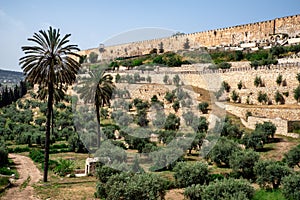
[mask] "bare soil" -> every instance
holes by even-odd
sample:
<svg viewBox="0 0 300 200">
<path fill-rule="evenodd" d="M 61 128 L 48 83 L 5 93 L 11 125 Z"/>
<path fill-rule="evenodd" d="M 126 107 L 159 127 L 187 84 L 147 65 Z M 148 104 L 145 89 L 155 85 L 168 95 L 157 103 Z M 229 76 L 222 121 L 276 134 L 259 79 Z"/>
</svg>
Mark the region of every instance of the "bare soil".
<svg viewBox="0 0 300 200">
<path fill-rule="evenodd" d="M 2 195 L 1 200 L 38 200 L 40 199 L 35 196 L 34 195 L 34 190 L 33 185 L 41 180 L 42 176 L 41 173 L 30 158 L 21 155 L 15 154 L 9 154 L 9 158 L 11 158 L 15 164 L 17 170 L 19 174 L 19 179 L 18 179 L 14 182 L 13 183 L 11 188 L 7 190 L 3 196 Z"/>
</svg>

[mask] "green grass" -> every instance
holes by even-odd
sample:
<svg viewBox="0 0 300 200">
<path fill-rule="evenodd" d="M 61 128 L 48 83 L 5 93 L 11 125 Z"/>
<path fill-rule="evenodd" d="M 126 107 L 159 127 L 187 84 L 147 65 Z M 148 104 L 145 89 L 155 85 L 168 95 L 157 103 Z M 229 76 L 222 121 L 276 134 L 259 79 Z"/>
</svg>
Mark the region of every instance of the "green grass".
<svg viewBox="0 0 300 200">
<path fill-rule="evenodd" d="M 283 195 L 281 191 L 279 190 L 265 191 L 267 190 L 257 190 L 253 198 L 251 199 L 254 200 L 286 200 Z"/>
<path fill-rule="evenodd" d="M 26 180 L 21 184 L 20 189 L 25 189 L 28 185 L 29 181 L 30 183 L 31 178 L 29 175 Z"/>
<path fill-rule="evenodd" d="M 9 183 L 9 178 L 5 177 L 0 177 L 0 188 L 7 186 Z"/>
</svg>

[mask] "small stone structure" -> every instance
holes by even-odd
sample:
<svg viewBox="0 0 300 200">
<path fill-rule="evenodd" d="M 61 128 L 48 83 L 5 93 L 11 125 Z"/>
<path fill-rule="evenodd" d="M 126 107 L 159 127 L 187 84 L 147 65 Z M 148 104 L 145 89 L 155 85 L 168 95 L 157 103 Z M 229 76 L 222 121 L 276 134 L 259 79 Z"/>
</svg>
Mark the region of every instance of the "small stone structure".
<svg viewBox="0 0 300 200">
<path fill-rule="evenodd" d="M 95 172 L 97 164 L 98 163 L 100 162 L 98 157 L 94 157 L 96 158 L 88 158 L 86 159 L 85 170 L 85 175 L 88 176 L 90 174 L 95 174 Z"/>
</svg>

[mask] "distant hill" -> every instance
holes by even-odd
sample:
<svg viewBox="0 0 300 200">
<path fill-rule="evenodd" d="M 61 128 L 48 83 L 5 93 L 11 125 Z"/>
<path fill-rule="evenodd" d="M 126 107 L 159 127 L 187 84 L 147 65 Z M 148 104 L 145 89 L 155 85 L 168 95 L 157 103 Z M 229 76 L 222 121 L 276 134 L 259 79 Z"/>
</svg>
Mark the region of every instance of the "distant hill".
<svg viewBox="0 0 300 200">
<path fill-rule="evenodd" d="M 0 69 L 0 83 L 4 85 L 8 84 L 8 85 L 12 84 L 16 84 L 20 82 L 20 81 L 24 79 L 24 76 L 22 72 L 11 71 L 9 70 L 4 70 Z"/>
</svg>

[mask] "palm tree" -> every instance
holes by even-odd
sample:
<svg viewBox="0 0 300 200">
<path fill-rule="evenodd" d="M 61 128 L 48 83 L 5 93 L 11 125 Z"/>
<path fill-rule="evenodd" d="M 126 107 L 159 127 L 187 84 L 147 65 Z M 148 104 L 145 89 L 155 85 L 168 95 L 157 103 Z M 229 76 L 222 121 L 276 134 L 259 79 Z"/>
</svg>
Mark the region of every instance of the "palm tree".
<svg viewBox="0 0 300 200">
<path fill-rule="evenodd" d="M 100 145 L 100 140 L 101 136 L 100 131 L 100 108 L 104 106 L 109 106 L 115 87 L 115 86 L 112 81 L 113 77 L 109 74 L 105 74 L 105 70 L 103 69 L 99 69 L 101 70 L 95 70 L 89 71 L 89 77 L 87 78 L 83 78 L 81 82 L 79 84 L 84 86 L 79 88 L 78 93 L 80 94 L 80 98 L 82 98 L 85 102 L 86 103 L 90 103 L 94 104 L 96 112 L 97 122 L 97 146 L 99 149 Z"/>
<path fill-rule="evenodd" d="M 49 149 L 51 122 L 55 97 L 54 93 L 71 84 L 75 81 L 80 65 L 73 57 L 80 57 L 72 51 L 77 51 L 80 49 L 75 45 L 68 45 L 69 41 L 70 33 L 61 38 L 60 31 L 49 26 L 49 31 L 41 30 L 37 33 L 34 33 L 33 37 L 28 39 L 31 42 L 35 43 L 34 46 L 23 46 L 22 49 L 26 55 L 20 59 L 20 64 L 26 77 L 26 81 L 32 84 L 37 84 L 48 94 L 44 97 L 47 99 L 46 130 L 45 148 L 44 171 L 43 181 L 47 183 L 49 156 Z"/>
</svg>

